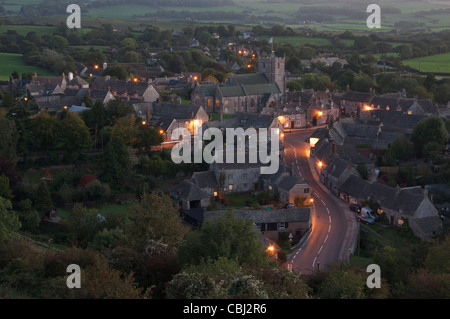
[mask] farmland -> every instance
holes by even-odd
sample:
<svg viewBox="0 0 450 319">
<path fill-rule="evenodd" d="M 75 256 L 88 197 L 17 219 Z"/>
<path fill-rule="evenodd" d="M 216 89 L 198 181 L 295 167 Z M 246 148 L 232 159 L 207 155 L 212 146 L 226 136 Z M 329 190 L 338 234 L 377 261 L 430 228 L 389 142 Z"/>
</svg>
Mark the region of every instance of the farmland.
<svg viewBox="0 0 450 319">
<path fill-rule="evenodd" d="M 23 73 L 32 72 L 36 72 L 40 75 L 45 76 L 55 75 L 47 70 L 33 66 L 25 64 L 21 57 L 23 55 L 19 54 L 5 53 L 0 53 L 0 80 L 5 81 L 9 80 L 9 76 L 12 72 L 16 71 L 19 73 L 19 77 Z"/>
<path fill-rule="evenodd" d="M 450 53 L 446 53 L 442 54 L 412 59 L 403 61 L 403 64 L 415 69 L 421 72 L 428 73 L 426 72 L 437 73 L 443 73 L 450 74 Z"/>
</svg>

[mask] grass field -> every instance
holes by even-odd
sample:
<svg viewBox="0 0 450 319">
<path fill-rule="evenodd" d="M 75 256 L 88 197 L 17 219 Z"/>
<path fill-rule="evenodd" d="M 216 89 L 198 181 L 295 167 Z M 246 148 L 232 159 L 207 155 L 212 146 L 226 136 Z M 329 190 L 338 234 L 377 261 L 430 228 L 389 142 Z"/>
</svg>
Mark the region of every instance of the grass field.
<svg viewBox="0 0 450 319">
<path fill-rule="evenodd" d="M 22 59 L 22 54 L 4 53 L 0 53 L 0 81 L 7 81 L 12 72 L 17 71 L 20 77 L 23 73 L 32 72 L 36 72 L 40 75 L 45 76 L 55 76 L 49 71 L 38 67 L 27 65 Z"/>
<path fill-rule="evenodd" d="M 277 42 L 284 44 L 290 44 L 294 46 L 305 45 L 323 46 L 331 44 L 330 40 L 323 38 L 306 37 L 296 36 L 276 36 L 278 37 L 274 37 L 274 41 Z"/>
<path fill-rule="evenodd" d="M 9 30 L 15 30 L 21 35 L 26 35 L 30 32 L 35 32 L 40 35 L 47 34 L 51 34 L 57 30 L 57 28 L 55 27 L 46 26 L 24 25 L 0 25 L 0 34 L 5 32 Z"/>
<path fill-rule="evenodd" d="M 403 61 L 403 64 L 408 66 L 421 72 L 440 73 L 446 73 L 450 74 L 450 53 L 446 53 L 442 54 L 412 59 Z"/>
</svg>

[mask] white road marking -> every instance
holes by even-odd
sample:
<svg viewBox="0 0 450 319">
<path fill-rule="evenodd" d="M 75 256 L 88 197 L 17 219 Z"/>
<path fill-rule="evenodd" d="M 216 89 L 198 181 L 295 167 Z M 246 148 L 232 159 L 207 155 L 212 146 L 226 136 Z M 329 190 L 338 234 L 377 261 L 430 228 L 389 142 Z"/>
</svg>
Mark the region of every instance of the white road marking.
<svg viewBox="0 0 450 319">
<path fill-rule="evenodd" d="M 317 196 L 320 200 L 320 196 L 316 193 L 314 193 L 316 197 Z"/>
<path fill-rule="evenodd" d="M 331 228 L 331 224 L 330 223 L 328 233 L 330 233 Z"/>
<path fill-rule="evenodd" d="M 329 236 L 327 233 L 326 239 L 325 237 L 324 244 L 325 244 Z"/>
<path fill-rule="evenodd" d="M 314 267 L 317 257 L 315 257 L 313 262 L 312 266 L 314 269 Z"/>
<path fill-rule="evenodd" d="M 331 224 L 331 215 L 329 215 L 329 222 L 330 222 L 330 224 Z M 331 225 L 330 226 L 331 226 Z"/>
<path fill-rule="evenodd" d="M 329 211 L 328 207 L 326 207 L 328 213 L 330 216 L 330 209 Z"/>
<path fill-rule="evenodd" d="M 318 254 L 320 254 L 323 248 L 323 244 L 319 250 Z"/>
</svg>

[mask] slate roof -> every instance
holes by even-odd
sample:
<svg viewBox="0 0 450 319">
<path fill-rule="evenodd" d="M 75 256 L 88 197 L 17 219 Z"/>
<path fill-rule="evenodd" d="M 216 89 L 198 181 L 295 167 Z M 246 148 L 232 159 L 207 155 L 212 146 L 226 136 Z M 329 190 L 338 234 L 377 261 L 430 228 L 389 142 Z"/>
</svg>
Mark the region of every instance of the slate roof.
<svg viewBox="0 0 450 319">
<path fill-rule="evenodd" d="M 285 191 L 289 192 L 295 185 L 301 184 L 305 184 L 305 182 L 297 176 L 285 176 L 285 177 L 281 179 L 278 185 L 278 188 Z"/>
<path fill-rule="evenodd" d="M 204 96 L 214 96 L 215 94 L 216 88 L 219 86 L 216 84 L 203 84 L 205 85 L 200 85 L 199 88 L 203 95 Z"/>
<path fill-rule="evenodd" d="M 255 95 L 268 94 L 266 93 L 273 94 L 280 94 L 281 92 L 277 84 L 275 83 L 268 83 L 266 84 L 262 84 L 244 85 L 243 89 L 244 89 L 248 96 L 249 95 Z"/>
<path fill-rule="evenodd" d="M 238 128 L 240 127 L 244 129 L 251 128 L 259 129 L 262 128 L 269 128 L 272 124 L 275 118 L 271 115 L 266 115 L 259 113 L 255 114 L 251 113 L 235 113 L 231 119 L 225 119 L 222 121 L 214 121 L 205 123 L 207 127 L 228 128 Z"/>
<path fill-rule="evenodd" d="M 98 78 L 93 82 L 92 87 L 93 89 L 108 90 L 115 91 L 120 94 L 126 92 L 130 95 L 137 93 L 142 96 L 151 85 L 151 84 L 144 82 L 138 82 L 122 80 L 111 80 L 107 78 Z"/>
<path fill-rule="evenodd" d="M 255 73 L 253 74 L 235 74 L 234 73 L 233 78 L 237 85 L 258 85 L 270 83 L 269 82 L 267 78 L 264 74 L 260 73 Z"/>
<path fill-rule="evenodd" d="M 190 181 L 186 180 L 183 180 L 183 181 L 171 189 L 170 192 L 174 197 L 178 197 L 183 200 L 188 201 L 200 200 L 209 198 L 211 196 L 196 185 Z"/>
<path fill-rule="evenodd" d="M 200 109 L 200 106 L 189 104 L 180 104 L 158 103 L 149 103 L 145 105 L 151 105 L 151 113 L 152 117 L 163 117 L 173 119 L 192 119 L 196 116 Z M 141 104 L 145 106 L 144 103 L 136 103 Z"/>
<path fill-rule="evenodd" d="M 342 100 L 349 100 L 356 101 L 369 102 L 371 98 L 371 94 L 369 93 L 353 91 L 346 91 L 341 97 Z"/>
<path fill-rule="evenodd" d="M 308 208 L 297 208 L 293 209 L 265 210 L 235 210 L 234 213 L 237 218 L 242 218 L 248 220 L 252 220 L 255 224 L 264 223 L 281 223 L 304 222 L 308 223 L 311 219 L 311 210 Z M 205 213 L 205 220 L 215 220 L 227 212 L 225 211 L 209 211 Z"/>
<path fill-rule="evenodd" d="M 246 93 L 242 87 L 243 86 L 219 86 L 218 89 L 223 97 L 229 97 L 242 96 L 246 96 Z"/>
<path fill-rule="evenodd" d="M 212 171 L 207 171 L 205 172 L 194 172 L 192 178 L 192 179 L 197 186 L 203 189 L 204 188 L 217 188 L 218 186 L 218 181 L 217 181 L 215 173 Z"/>
<path fill-rule="evenodd" d="M 327 162 L 327 174 L 334 177 L 338 178 L 345 170 L 348 166 L 348 162 L 338 156 L 334 154 L 332 154 L 330 159 Z"/>
</svg>

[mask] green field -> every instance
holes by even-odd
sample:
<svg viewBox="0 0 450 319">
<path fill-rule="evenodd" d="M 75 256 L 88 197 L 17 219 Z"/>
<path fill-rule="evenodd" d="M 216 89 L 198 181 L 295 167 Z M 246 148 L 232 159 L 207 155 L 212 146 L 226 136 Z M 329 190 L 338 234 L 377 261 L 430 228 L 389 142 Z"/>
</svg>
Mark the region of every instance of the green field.
<svg viewBox="0 0 450 319">
<path fill-rule="evenodd" d="M 305 45 L 323 46 L 330 45 L 331 41 L 329 39 L 321 38 L 310 37 L 296 36 L 276 36 L 278 37 L 274 37 L 274 41 L 277 42 L 284 44 L 289 44 L 294 46 Z"/>
<path fill-rule="evenodd" d="M 442 54 L 412 59 L 403 61 L 403 64 L 408 66 L 421 72 L 440 73 L 446 73 L 450 74 L 450 53 L 446 53 Z"/>
<path fill-rule="evenodd" d="M 15 30 L 21 35 L 26 35 L 30 32 L 35 32 L 40 35 L 47 34 L 51 34 L 57 30 L 57 28 L 55 27 L 44 26 L 26 25 L 0 25 L 0 34 L 5 32 L 9 30 Z"/>
<path fill-rule="evenodd" d="M 37 67 L 25 64 L 21 57 L 21 54 L 6 53 L 0 53 L 0 81 L 7 81 L 12 72 L 17 71 L 20 77 L 23 73 L 32 72 L 36 72 L 40 75 L 45 76 L 55 76 L 50 71 Z"/>
</svg>

